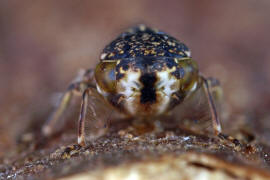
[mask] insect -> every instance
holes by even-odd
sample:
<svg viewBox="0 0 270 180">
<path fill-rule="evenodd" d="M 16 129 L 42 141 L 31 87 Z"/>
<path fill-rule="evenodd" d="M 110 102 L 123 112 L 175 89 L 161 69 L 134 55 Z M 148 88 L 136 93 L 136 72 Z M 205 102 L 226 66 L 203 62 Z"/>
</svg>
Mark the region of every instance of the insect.
<svg viewBox="0 0 270 180">
<path fill-rule="evenodd" d="M 145 118 L 150 118 L 164 114 L 174 109 L 199 88 L 203 88 L 210 108 L 212 119 L 212 125 L 215 135 L 232 141 L 237 144 L 237 140 L 222 134 L 221 125 L 216 112 L 209 81 L 200 74 L 197 64 L 191 57 L 190 51 L 188 47 L 173 37 L 161 31 L 150 28 L 144 25 L 139 25 L 123 33 L 108 45 L 105 48 L 101 54 L 100 61 L 94 70 L 88 70 L 83 73 L 76 82 L 71 84 L 63 96 L 60 104 L 47 123 L 43 126 L 42 131 L 45 136 L 49 136 L 53 133 L 51 128 L 56 125 L 58 120 L 68 106 L 72 97 L 75 92 L 82 92 L 82 100 L 80 114 L 78 122 L 78 144 L 85 147 L 85 123 L 87 107 L 90 103 L 91 108 L 92 118 L 101 118 L 102 113 L 97 116 L 97 106 L 105 108 L 106 103 L 128 116 Z"/>
</svg>

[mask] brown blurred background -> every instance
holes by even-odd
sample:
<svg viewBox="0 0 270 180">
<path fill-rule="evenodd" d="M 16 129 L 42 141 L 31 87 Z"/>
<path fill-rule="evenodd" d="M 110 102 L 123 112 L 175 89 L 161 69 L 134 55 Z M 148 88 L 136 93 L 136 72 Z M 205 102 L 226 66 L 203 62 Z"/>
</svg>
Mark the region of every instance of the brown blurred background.
<svg viewBox="0 0 270 180">
<path fill-rule="evenodd" d="M 207 76 L 213 76 L 220 80 L 224 89 L 227 106 L 226 110 L 231 113 L 232 117 L 248 115 L 250 124 L 266 123 L 262 132 L 268 137 L 270 115 L 269 111 L 270 103 L 270 50 L 270 40 L 269 36 L 270 28 L 270 1 L 266 0 L 257 1 L 251 0 L 233 1 L 235 0 L 220 1 L 208 0 L 204 1 L 176 0 L 167 1 L 155 0 L 146 1 L 142 0 L 134 1 L 121 0 L 113 1 L 82 1 L 62 0 L 57 2 L 52 0 L 44 1 L 26 1 L 1 0 L 0 5 L 0 137 L 0 158 L 3 152 L 7 151 L 15 146 L 15 139 L 27 126 L 29 122 L 33 120 L 42 122 L 52 107 L 51 102 L 53 94 L 64 90 L 80 68 L 93 68 L 99 59 L 99 55 L 104 46 L 125 29 L 135 24 L 142 23 L 158 28 L 174 36 L 186 44 L 192 51 L 193 58 L 197 60 L 202 72 Z"/>
</svg>

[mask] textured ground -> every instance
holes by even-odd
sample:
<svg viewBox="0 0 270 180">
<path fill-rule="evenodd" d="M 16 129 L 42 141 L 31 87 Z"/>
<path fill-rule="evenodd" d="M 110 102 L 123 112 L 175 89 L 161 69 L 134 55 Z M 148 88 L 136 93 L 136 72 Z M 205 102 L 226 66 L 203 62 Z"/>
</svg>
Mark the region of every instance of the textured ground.
<svg viewBox="0 0 270 180">
<path fill-rule="evenodd" d="M 59 136 L 46 141 L 44 139 L 41 144 L 33 144 L 33 140 L 26 146 L 20 145 L 11 158 L 4 158 L 5 163 L 1 167 L 1 174 L 0 178 L 5 179 L 43 179 L 65 178 L 70 179 L 74 178 L 97 179 L 122 179 L 131 178 L 146 179 L 150 178 L 163 179 L 177 179 L 180 177 L 191 179 L 191 178 L 228 179 L 269 179 L 270 175 L 269 171 L 270 165 L 270 146 L 257 141 L 256 139 L 251 139 L 251 135 L 242 134 L 242 141 L 249 141 L 249 145 L 244 145 L 240 148 L 233 145 L 228 142 L 220 140 L 210 135 L 200 134 L 184 129 L 177 125 L 172 128 L 164 123 L 157 128 L 151 130 L 144 124 L 139 128 L 135 129 L 133 124 L 124 121 L 115 123 L 111 126 L 110 131 L 104 136 L 92 142 L 89 142 L 88 146 L 83 148 L 67 149 L 65 145 L 71 145 L 75 140 L 75 135 L 71 133 L 65 133 Z"/>
</svg>

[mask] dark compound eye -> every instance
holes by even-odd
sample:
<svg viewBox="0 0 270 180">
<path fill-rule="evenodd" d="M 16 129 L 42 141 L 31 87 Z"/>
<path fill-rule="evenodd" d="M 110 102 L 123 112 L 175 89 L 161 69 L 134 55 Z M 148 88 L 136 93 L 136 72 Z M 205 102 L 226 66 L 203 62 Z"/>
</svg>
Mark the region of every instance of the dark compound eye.
<svg viewBox="0 0 270 180">
<path fill-rule="evenodd" d="M 116 77 L 115 70 L 116 62 L 102 62 L 98 64 L 95 71 L 95 78 L 97 82 L 97 83 L 102 90 L 106 92 L 114 92 L 115 90 Z"/>
<path fill-rule="evenodd" d="M 179 77 L 182 78 L 183 78 L 185 74 L 185 72 L 184 68 L 180 67 L 179 69 L 178 67 Z"/>
<path fill-rule="evenodd" d="M 108 78 L 112 81 L 115 81 L 116 79 L 115 73 L 115 69 L 111 69 L 108 74 Z"/>
<path fill-rule="evenodd" d="M 185 60 L 179 61 L 178 75 L 179 75 L 181 82 L 182 89 L 186 91 L 190 90 L 194 85 L 194 83 L 196 83 L 198 76 L 198 69 L 197 65 L 195 61 L 191 59 L 187 59 L 189 60 Z"/>
</svg>

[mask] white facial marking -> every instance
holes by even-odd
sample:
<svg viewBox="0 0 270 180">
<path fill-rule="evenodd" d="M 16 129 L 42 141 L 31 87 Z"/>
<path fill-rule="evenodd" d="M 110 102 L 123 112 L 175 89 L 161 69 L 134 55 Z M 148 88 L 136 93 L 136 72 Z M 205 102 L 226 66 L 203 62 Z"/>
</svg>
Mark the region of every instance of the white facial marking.
<svg viewBox="0 0 270 180">
<path fill-rule="evenodd" d="M 139 92 L 140 88 L 139 89 L 138 84 L 140 84 L 139 80 L 140 76 L 140 74 L 141 73 L 137 72 L 128 71 L 127 74 L 128 74 L 127 78 L 122 78 L 124 79 L 120 80 L 120 85 L 122 88 L 123 86 L 125 90 L 122 92 L 120 93 L 122 94 L 126 96 L 127 97 L 131 97 L 134 92 L 134 90 L 138 90 Z"/>
<path fill-rule="evenodd" d="M 161 71 L 163 72 L 158 72 L 157 75 L 159 78 L 160 79 L 159 84 L 157 88 L 157 89 L 161 89 L 162 87 L 164 88 L 163 92 L 168 96 L 169 96 L 173 95 L 171 94 L 177 91 L 177 89 L 172 89 L 171 86 L 176 83 L 177 83 L 177 80 L 173 78 L 170 78 L 169 76 L 169 72 L 165 71 Z"/>
<path fill-rule="evenodd" d="M 176 88 L 173 89 L 172 86 L 173 85 L 177 83 L 177 79 L 174 78 L 169 76 L 169 73 L 171 72 L 165 71 L 161 71 L 163 72 L 158 72 L 157 75 L 159 79 L 157 90 L 158 90 L 162 91 L 157 93 L 164 93 L 162 94 L 161 95 L 162 99 L 160 104 L 159 107 L 159 113 L 163 113 L 166 109 L 168 107 L 171 95 L 178 90 L 177 87 L 177 86 L 175 86 Z M 164 88 L 163 90 L 161 89 Z"/>
<path fill-rule="evenodd" d="M 134 96 L 136 93 L 140 91 L 140 87 L 137 86 L 141 84 L 139 80 L 140 76 L 140 72 L 128 71 L 129 72 L 125 72 L 129 75 L 125 78 L 121 79 L 118 85 L 117 85 L 119 88 L 118 92 L 126 97 L 126 101 L 127 105 L 126 107 L 131 114 L 135 114 L 136 110 L 134 104 L 135 97 Z"/>
<path fill-rule="evenodd" d="M 162 114 L 167 108 L 169 104 L 170 100 L 170 97 L 161 92 L 157 92 L 157 93 L 161 93 L 162 100 L 160 104 L 159 105 L 157 113 L 158 111 L 158 114 Z"/>
<path fill-rule="evenodd" d="M 137 109 L 140 102 L 140 98 L 141 94 L 141 90 L 143 87 L 142 83 L 140 81 L 141 73 L 139 72 L 135 72 L 129 69 L 126 73 L 125 71 L 126 77 L 122 78 L 117 84 L 117 92 L 124 95 L 126 97 L 125 100 L 126 104 L 125 107 L 129 113 L 135 115 L 137 114 L 139 109 Z M 158 104 L 154 105 L 153 103 L 154 112 L 158 114 L 162 114 L 168 107 L 171 97 L 172 94 L 178 91 L 178 86 L 179 81 L 173 76 L 170 75 L 171 72 L 175 71 L 175 68 L 171 69 L 168 69 L 164 71 L 156 73 L 158 81 L 155 85 L 156 87 L 156 91 L 158 100 Z"/>
</svg>

